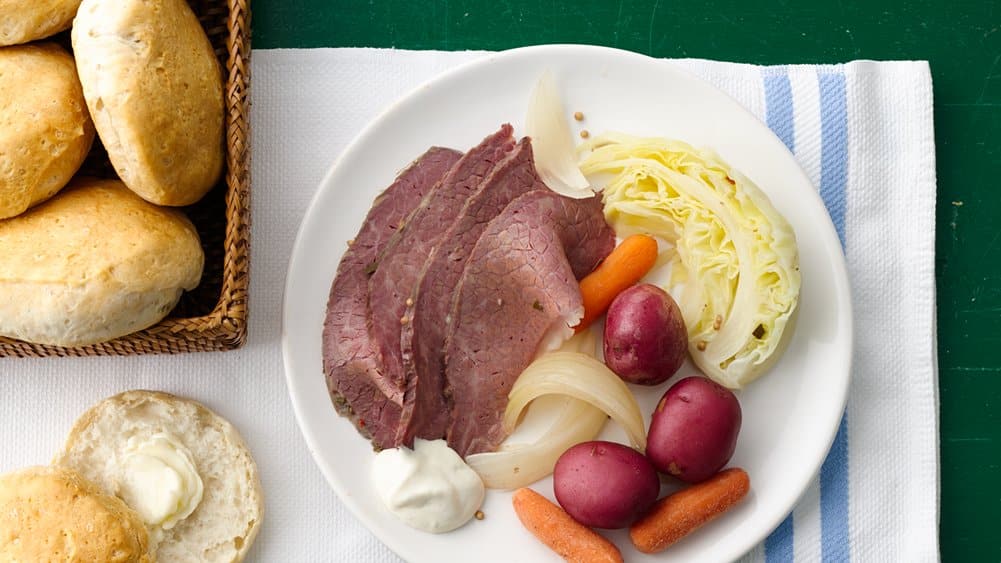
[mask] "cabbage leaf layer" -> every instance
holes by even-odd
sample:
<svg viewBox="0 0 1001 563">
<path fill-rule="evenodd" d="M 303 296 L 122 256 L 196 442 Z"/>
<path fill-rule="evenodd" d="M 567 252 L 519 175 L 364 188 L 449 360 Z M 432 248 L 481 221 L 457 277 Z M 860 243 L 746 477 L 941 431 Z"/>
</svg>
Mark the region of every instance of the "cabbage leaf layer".
<svg viewBox="0 0 1001 563">
<path fill-rule="evenodd" d="M 687 326 L 691 358 L 709 377 L 728 388 L 739 388 L 759 377 L 777 356 L 784 332 L 797 305 L 801 284 L 796 239 L 792 229 L 759 188 L 709 150 L 695 148 L 681 141 L 608 133 L 582 144 L 581 171 L 590 178 L 608 179 L 603 191 L 605 218 L 621 237 L 636 233 L 651 233 L 674 245 L 670 252 L 671 271 L 669 292 L 677 299 Z"/>
</svg>

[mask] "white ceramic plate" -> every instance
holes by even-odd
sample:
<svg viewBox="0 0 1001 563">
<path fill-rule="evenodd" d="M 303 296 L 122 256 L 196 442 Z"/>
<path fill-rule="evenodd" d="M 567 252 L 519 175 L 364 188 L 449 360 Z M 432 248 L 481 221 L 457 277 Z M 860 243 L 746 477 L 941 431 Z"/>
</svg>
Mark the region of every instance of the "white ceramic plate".
<svg viewBox="0 0 1001 563">
<path fill-rule="evenodd" d="M 787 149 L 765 126 L 728 96 L 671 64 L 624 51 L 586 46 L 542 46 L 497 53 L 442 75 L 406 96 L 370 124 L 348 147 L 321 183 L 301 226 L 290 262 L 285 293 L 283 348 L 288 388 L 301 429 L 318 466 L 341 499 L 373 533 L 407 561 L 461 562 L 558 561 L 557 557 L 522 528 L 511 508 L 509 493 L 489 491 L 483 509 L 487 517 L 446 535 L 431 535 L 406 527 L 383 508 L 369 481 L 372 448 L 345 419 L 338 418 L 327 395 L 321 365 L 321 331 L 328 291 L 346 241 L 355 235 L 375 196 L 392 181 L 396 172 L 433 144 L 467 150 L 506 121 L 521 135 L 530 92 L 545 68 L 554 72 L 568 111 L 584 111 L 590 132 L 609 130 L 672 137 L 714 149 L 726 160 L 757 183 L 792 224 L 798 239 L 803 280 L 798 321 L 784 356 L 767 374 L 740 393 L 744 421 L 731 465 L 745 468 L 751 477 L 752 492 L 741 505 L 659 555 L 643 556 L 633 549 L 624 530 L 607 534 L 631 561 L 722 561 L 736 559 L 766 537 L 790 511 L 820 467 L 834 437 L 846 401 L 852 340 L 849 289 L 842 255 L 835 231 L 818 195 Z M 640 402 L 649 411 L 664 389 L 640 389 Z M 553 499 L 550 479 L 534 484 L 535 489 Z M 611 438 L 624 436 L 613 427 L 605 432 Z"/>
</svg>

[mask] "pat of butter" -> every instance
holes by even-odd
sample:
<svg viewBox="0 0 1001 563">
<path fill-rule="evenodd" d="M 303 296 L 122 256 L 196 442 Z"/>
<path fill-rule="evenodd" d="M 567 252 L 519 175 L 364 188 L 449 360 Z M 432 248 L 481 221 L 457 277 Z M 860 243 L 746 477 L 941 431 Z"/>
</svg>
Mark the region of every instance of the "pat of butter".
<svg viewBox="0 0 1001 563">
<path fill-rule="evenodd" d="M 168 530 L 190 515 L 200 503 L 203 493 L 203 483 L 197 472 L 189 451 L 174 437 L 163 433 L 157 433 L 146 439 L 132 437 L 128 439 L 122 462 L 122 477 L 120 481 L 120 493 L 124 501 L 138 512 L 146 524 Z"/>
</svg>

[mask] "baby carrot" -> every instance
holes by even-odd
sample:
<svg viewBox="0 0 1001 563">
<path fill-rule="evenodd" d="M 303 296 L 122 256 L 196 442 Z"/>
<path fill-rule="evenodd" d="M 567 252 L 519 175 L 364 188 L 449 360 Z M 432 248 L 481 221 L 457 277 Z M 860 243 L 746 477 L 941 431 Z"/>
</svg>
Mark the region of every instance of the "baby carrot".
<svg viewBox="0 0 1001 563">
<path fill-rule="evenodd" d="M 620 552 L 616 546 L 589 528 L 577 522 L 558 506 L 531 489 L 523 488 L 516 490 L 513 496 L 514 510 L 525 527 L 541 541 L 569 562 L 590 563 L 613 562 L 622 563 L 623 559 Z"/>
<path fill-rule="evenodd" d="M 653 267 L 658 255 L 657 241 L 652 237 L 641 233 L 627 237 L 621 242 L 596 269 L 580 281 L 580 289 L 583 297 L 584 315 L 579 324 L 575 327 L 577 331 L 583 330 L 606 311 L 617 295 L 640 280 Z"/>
<path fill-rule="evenodd" d="M 655 553 L 665 549 L 689 533 L 722 514 L 745 497 L 750 487 L 749 478 L 746 472 L 739 468 L 731 468 L 723 471 L 706 481 L 691 486 L 662 499 L 643 517 L 630 527 L 630 537 L 635 547 L 640 551 L 646 553 Z"/>
</svg>

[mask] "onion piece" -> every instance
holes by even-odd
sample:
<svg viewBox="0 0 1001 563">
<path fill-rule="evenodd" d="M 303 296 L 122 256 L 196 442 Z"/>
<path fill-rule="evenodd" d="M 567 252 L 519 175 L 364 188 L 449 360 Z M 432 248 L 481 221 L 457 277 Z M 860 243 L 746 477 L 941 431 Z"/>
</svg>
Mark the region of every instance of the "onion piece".
<svg viewBox="0 0 1001 563">
<path fill-rule="evenodd" d="M 556 193 L 576 199 L 591 197 L 594 193 L 588 181 L 579 168 L 571 131 L 552 73 L 546 70 L 540 78 L 531 96 L 525 122 L 526 134 L 531 138 L 536 169 L 544 184 Z"/>
<path fill-rule="evenodd" d="M 623 427 L 634 447 L 641 452 L 645 452 L 646 438 L 644 421 L 636 399 L 623 381 L 601 362 L 587 355 L 577 352 L 561 351 L 543 355 L 537 359 L 520 375 L 509 394 L 509 401 L 504 414 L 503 423 L 508 434 L 513 431 L 522 412 L 533 399 L 548 394 L 563 394 L 585 401 L 602 410 Z"/>
<path fill-rule="evenodd" d="M 541 397 L 529 407 L 528 417 L 538 410 L 551 410 L 553 402 L 562 402 L 559 413 L 550 427 L 536 442 L 529 444 L 503 444 L 498 451 L 475 454 L 467 457 L 465 461 L 481 478 L 487 488 L 509 490 L 529 485 L 551 474 L 560 455 L 574 445 L 594 439 L 600 432 L 607 418 L 605 413 L 586 402 L 570 397 Z M 556 401 L 545 401 L 550 398 Z"/>
<path fill-rule="evenodd" d="M 539 418 L 553 420 L 543 434 L 532 443 L 512 443 L 513 435 L 496 451 L 471 455 L 464 460 L 479 474 L 487 488 L 509 490 L 528 485 L 552 473 L 559 456 L 572 446 L 596 438 L 609 415 L 624 427 L 633 446 L 643 452 L 646 445 L 645 427 L 638 404 L 626 384 L 602 363 L 582 351 L 592 351 L 596 345 L 596 334 L 587 329 L 565 342 L 560 351 L 543 354 L 524 370 L 512 388 L 503 421 L 506 431 L 511 434 L 525 413 L 521 425 L 533 427 Z"/>
<path fill-rule="evenodd" d="M 598 341 L 599 337 L 595 331 L 593 325 L 577 333 L 563 322 L 566 327 L 566 331 L 557 331 L 551 328 L 538 347 L 535 355 L 536 359 L 555 351 L 566 351 L 584 353 L 595 357 L 598 350 Z M 558 324 L 563 319 L 558 319 Z"/>
</svg>

